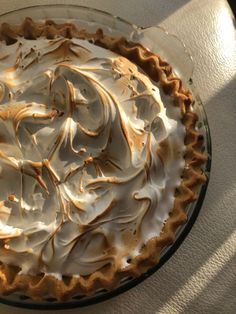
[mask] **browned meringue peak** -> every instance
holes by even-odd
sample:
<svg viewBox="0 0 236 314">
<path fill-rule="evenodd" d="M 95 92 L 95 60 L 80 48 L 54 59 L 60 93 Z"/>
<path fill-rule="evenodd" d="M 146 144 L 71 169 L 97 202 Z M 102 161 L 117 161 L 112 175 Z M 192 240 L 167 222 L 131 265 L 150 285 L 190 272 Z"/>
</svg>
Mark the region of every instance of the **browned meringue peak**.
<svg viewBox="0 0 236 314">
<path fill-rule="evenodd" d="M 1 239 L 3 245 L 8 254 L 1 254 L 0 260 L 5 263 L 19 266 L 23 273 L 35 274 L 41 272 L 68 275 L 87 275 L 110 263 L 119 269 L 127 266 L 127 259 L 138 255 L 143 244 L 153 237 L 159 235 L 173 205 L 175 189 L 180 184 L 180 177 L 184 164 L 183 154 L 185 149 L 184 142 L 185 130 L 182 124 L 179 108 L 166 108 L 161 101 L 158 88 L 133 64 L 128 60 L 102 48 L 93 45 L 84 40 L 59 38 L 52 40 L 42 38 L 30 41 L 17 37 L 17 41 L 9 47 L 0 42 L 0 171 L 1 202 L 0 217 Z"/>
</svg>

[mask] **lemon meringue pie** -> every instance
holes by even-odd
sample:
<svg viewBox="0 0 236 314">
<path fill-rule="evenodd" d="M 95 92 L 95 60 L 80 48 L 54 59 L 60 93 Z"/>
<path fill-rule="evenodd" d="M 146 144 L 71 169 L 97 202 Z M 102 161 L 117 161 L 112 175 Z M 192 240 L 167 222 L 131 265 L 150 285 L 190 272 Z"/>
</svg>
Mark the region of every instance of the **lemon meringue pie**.
<svg viewBox="0 0 236 314">
<path fill-rule="evenodd" d="M 122 38 L 109 37 L 99 30 L 94 34 L 78 29 L 73 23 L 57 24 L 52 21 L 34 22 L 28 17 L 21 26 L 2 24 L 0 34 L 0 232 L 0 292 L 4 294 L 21 291 L 37 300 L 49 295 L 64 301 L 76 294 L 86 295 L 100 288 L 112 289 L 125 277 L 139 275 L 158 262 L 161 249 L 173 241 L 176 228 L 186 221 L 185 206 L 196 198 L 197 188 L 205 179 L 200 167 L 206 158 L 201 152 L 203 137 L 194 129 L 198 116 L 192 111 L 192 94 L 183 88 L 181 80 L 174 75 L 170 65 L 141 45 Z"/>
</svg>

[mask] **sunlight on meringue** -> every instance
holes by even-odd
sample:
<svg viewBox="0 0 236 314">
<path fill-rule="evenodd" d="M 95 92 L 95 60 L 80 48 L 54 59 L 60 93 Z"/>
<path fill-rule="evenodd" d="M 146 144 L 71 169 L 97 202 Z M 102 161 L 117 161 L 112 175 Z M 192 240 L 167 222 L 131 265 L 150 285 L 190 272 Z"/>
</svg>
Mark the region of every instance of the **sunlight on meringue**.
<svg viewBox="0 0 236 314">
<path fill-rule="evenodd" d="M 13 88 L 19 85 L 19 81 L 15 74 L 15 72 L 11 70 L 4 72 L 4 79 L 5 85 L 6 83 L 9 87 Z"/>
<path fill-rule="evenodd" d="M 226 263 L 230 261 L 236 253 L 236 229 L 228 238 L 216 251 L 196 273 L 192 275 L 185 285 L 165 304 L 158 312 L 158 314 L 173 313 L 171 314 L 184 313 L 185 309 L 189 302 L 190 302 L 199 295 L 202 291 L 214 278 L 222 269 Z"/>
</svg>

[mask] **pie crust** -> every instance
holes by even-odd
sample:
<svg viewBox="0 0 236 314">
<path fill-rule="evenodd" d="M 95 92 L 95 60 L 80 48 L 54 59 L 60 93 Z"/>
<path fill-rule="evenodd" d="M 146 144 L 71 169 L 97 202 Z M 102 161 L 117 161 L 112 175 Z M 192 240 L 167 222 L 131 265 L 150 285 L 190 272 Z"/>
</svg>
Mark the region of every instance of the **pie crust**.
<svg viewBox="0 0 236 314">
<path fill-rule="evenodd" d="M 197 198 L 198 194 L 199 186 L 204 183 L 206 179 L 201 167 L 206 162 L 207 156 L 202 152 L 204 138 L 196 129 L 196 124 L 198 120 L 198 116 L 193 110 L 193 98 L 190 92 L 183 87 L 181 79 L 175 76 L 170 65 L 159 56 L 151 52 L 140 44 L 127 41 L 125 38 L 113 38 L 104 34 L 102 30 L 98 29 L 96 33 L 89 33 L 83 29 L 79 29 L 73 24 L 68 23 L 62 24 L 57 24 L 49 19 L 44 23 L 38 23 L 27 17 L 21 26 L 13 26 L 6 23 L 2 24 L 0 31 L 0 40 L 5 41 L 8 46 L 16 42 L 18 37 L 23 37 L 29 40 L 36 39 L 42 36 L 51 39 L 60 36 L 67 38 L 78 38 L 88 40 L 94 44 L 110 50 L 128 59 L 137 65 L 154 81 L 159 83 L 165 93 L 171 96 L 173 100 L 173 105 L 180 108 L 182 115 L 182 122 L 186 129 L 185 144 L 186 148 L 185 159 L 185 165 L 180 186 L 176 189 L 175 196 L 174 206 L 165 224 L 160 236 L 150 239 L 141 250 L 141 253 L 130 261 L 128 266 L 122 269 L 116 269 L 112 266 L 106 266 L 90 275 L 77 277 L 62 276 L 62 281 L 52 276 L 46 276 L 42 274 L 35 276 L 19 274 L 20 268 L 3 264 L 0 265 L 0 294 L 7 295 L 17 291 L 22 293 L 36 300 L 42 300 L 46 297 L 52 297 L 62 301 L 65 301 L 76 295 L 88 295 L 93 294 L 99 289 L 103 288 L 111 290 L 118 286 L 121 279 L 128 277 L 137 277 L 158 263 L 162 249 L 174 241 L 176 229 L 187 221 L 187 215 L 185 211 L 186 206 Z"/>
</svg>

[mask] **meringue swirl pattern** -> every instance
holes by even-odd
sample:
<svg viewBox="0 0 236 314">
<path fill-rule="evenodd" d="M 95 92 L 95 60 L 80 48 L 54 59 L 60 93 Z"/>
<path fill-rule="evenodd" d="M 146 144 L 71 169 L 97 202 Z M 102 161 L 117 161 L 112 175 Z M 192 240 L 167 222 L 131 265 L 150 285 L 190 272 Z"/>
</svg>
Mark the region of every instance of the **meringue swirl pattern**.
<svg viewBox="0 0 236 314">
<path fill-rule="evenodd" d="M 173 206 L 175 190 L 181 181 L 181 175 L 184 165 L 184 146 L 185 128 L 181 121 L 180 109 L 172 105 L 166 96 L 163 104 L 158 87 L 135 65 L 123 57 L 81 39 L 67 39 L 63 38 L 30 40 L 20 38 L 15 44 L 10 46 L 0 43 L 0 219 L 0 262 L 20 267 L 23 274 L 35 274 L 40 273 L 60 275 L 79 276 L 88 275 L 108 265 L 121 269 L 128 266 L 129 260 L 138 255 L 142 247 L 149 239 L 159 236 Z"/>
</svg>

